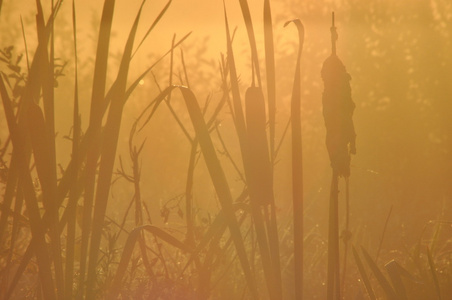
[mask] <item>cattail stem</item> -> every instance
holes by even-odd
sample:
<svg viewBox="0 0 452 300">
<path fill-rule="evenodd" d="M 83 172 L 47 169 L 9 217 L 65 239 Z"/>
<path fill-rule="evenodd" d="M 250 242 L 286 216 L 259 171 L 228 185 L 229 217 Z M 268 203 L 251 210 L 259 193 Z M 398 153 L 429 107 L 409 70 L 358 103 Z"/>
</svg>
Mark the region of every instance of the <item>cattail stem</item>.
<svg viewBox="0 0 452 300">
<path fill-rule="evenodd" d="M 346 276 L 347 264 L 348 252 L 350 236 L 349 225 L 350 210 L 349 191 L 349 177 L 345 177 L 345 203 L 346 207 L 345 220 L 345 227 L 343 231 L 342 236 L 344 243 L 344 253 L 343 260 L 342 273 L 341 292 L 344 296 L 345 294 L 345 286 Z"/>
<path fill-rule="evenodd" d="M 338 218 L 338 177 L 337 172 L 333 171 L 333 175 L 332 179 L 330 196 L 329 211 L 329 220 L 328 243 L 328 263 L 327 286 L 327 300 L 340 300 L 340 289 L 339 282 L 340 284 L 339 265 L 339 241 Z"/>
</svg>

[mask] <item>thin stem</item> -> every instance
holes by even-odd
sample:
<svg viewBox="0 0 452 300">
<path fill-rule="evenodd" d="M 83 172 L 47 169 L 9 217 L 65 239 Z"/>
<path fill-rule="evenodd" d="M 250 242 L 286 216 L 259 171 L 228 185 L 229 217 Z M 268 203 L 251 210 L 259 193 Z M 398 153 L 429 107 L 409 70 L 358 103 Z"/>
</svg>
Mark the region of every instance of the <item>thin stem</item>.
<svg viewBox="0 0 452 300">
<path fill-rule="evenodd" d="M 342 236 L 344 244 L 344 254 L 343 258 L 342 275 L 342 280 L 341 289 L 342 295 L 345 295 L 345 288 L 347 260 L 348 254 L 349 242 L 351 235 L 349 229 L 350 204 L 349 197 L 349 177 L 346 177 L 345 180 L 345 198 L 346 206 L 345 223 L 345 227 Z"/>
</svg>

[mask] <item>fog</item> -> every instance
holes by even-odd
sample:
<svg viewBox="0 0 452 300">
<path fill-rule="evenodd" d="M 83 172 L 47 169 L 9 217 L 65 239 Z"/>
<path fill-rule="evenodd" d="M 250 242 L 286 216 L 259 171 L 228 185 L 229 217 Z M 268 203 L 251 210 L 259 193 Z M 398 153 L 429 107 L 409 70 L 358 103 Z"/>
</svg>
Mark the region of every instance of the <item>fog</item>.
<svg viewBox="0 0 452 300">
<path fill-rule="evenodd" d="M 304 296 L 308 299 L 326 299 L 328 252 L 329 210 L 332 168 L 325 142 L 326 133 L 322 102 L 324 86 L 321 75 L 322 64 L 331 54 L 331 11 L 335 12 L 337 35 L 337 54 L 350 76 L 351 96 L 355 104 L 353 119 L 356 136 L 356 155 L 351 155 L 348 200 L 345 177 L 339 177 L 339 222 L 342 299 L 365 299 L 371 293 L 364 287 L 351 246 L 366 249 L 383 270 L 386 263 L 395 260 L 422 284 L 405 283 L 407 300 L 418 292 L 418 299 L 434 299 L 434 281 L 426 275 L 432 254 L 439 276 L 438 290 L 447 299 L 451 277 L 452 193 L 452 84 L 452 4 L 444 0 L 395 1 L 327 1 L 284 0 L 271 2 L 276 87 L 275 156 L 271 158 L 274 205 L 262 209 L 276 212 L 283 299 L 294 299 L 293 206 L 291 104 L 299 43 L 296 27 L 285 21 L 300 19 L 304 27 L 304 44 L 300 62 L 301 118 L 304 226 Z M 114 275 L 130 232 L 141 225 L 152 224 L 192 247 L 198 245 L 220 212 L 226 211 L 209 164 L 201 138 L 183 94 L 177 88 L 157 106 L 147 107 L 168 85 L 186 86 L 196 97 L 206 122 L 215 115 L 209 129 L 210 137 L 234 202 L 253 203 L 248 194 L 248 178 L 232 91 L 225 101 L 224 76 L 229 90 L 234 86 L 229 64 L 223 2 L 174 0 L 150 34 L 145 33 L 168 2 L 159 0 L 146 2 L 143 6 L 128 71 L 126 89 L 155 62 L 155 67 L 141 78 L 123 107 L 111 177 L 101 242 L 105 254 L 98 259 L 104 273 L 97 282 L 97 298 L 110 296 Z M 204 290 L 197 285 L 205 275 L 191 264 L 185 273 L 178 264 L 187 262 L 189 255 L 166 244 L 165 254 L 160 253 L 155 232 L 147 238 L 150 262 L 143 264 L 137 244 L 133 256 L 137 261 L 123 281 L 120 299 L 142 299 L 151 289 L 155 299 L 226 299 L 230 296 L 253 298 L 252 289 L 247 288 L 241 257 L 228 242 L 229 233 L 218 237 L 218 254 L 202 253 L 202 261 L 210 268 L 209 283 Z M 54 26 L 55 173 L 59 184 L 72 158 L 75 60 L 71 1 L 62 1 Z M 0 2 L 1 70 L 4 82 L 19 82 L 20 90 L 7 87 L 12 103 L 18 103 L 29 81 L 28 73 L 38 46 L 36 3 L 24 0 Z M 0 158 L 3 231 L 1 264 L 11 275 L 21 259 L 33 233 L 28 222 L 29 208 L 14 191 L 8 189 L 14 147 L 10 139 L 11 129 L 2 105 L 0 123 Z M 75 1 L 77 27 L 78 95 L 82 135 L 86 133 L 91 121 L 96 56 L 103 1 Z M 243 108 L 247 88 L 257 85 L 257 72 L 240 3 L 245 1 L 225 1 Z M 117 0 L 114 9 L 107 65 L 105 95 L 117 79 L 127 39 L 142 1 Z M 263 12 L 264 1 L 249 0 L 249 7 L 253 23 L 266 112 L 266 139 L 271 140 L 268 88 Z M 257 285 L 273 282 L 266 277 L 264 252 L 259 252 L 250 217 L 240 226 Z M 48 210 L 41 202 L 45 194 L 39 184 L 42 179 L 33 155 L 29 167 L 42 215 Z M 80 183 L 77 207 L 76 240 L 81 238 L 86 183 Z M 115 253 L 108 262 L 115 266 L 105 271 L 107 240 L 116 235 Z M 12 242 L 17 216 L 26 217 L 15 246 Z M 44 80 L 34 101 L 44 111 L 45 88 Z M 384 299 L 385 291 L 376 278 L 371 278 L 378 299 Z M 279 299 L 271 288 L 257 292 L 262 299 Z M 39 293 L 18 288 L 13 297 L 35 297 Z M 28 270 L 27 280 L 45 285 L 36 271 Z M 51 13 L 51 1 L 41 1 L 46 22 Z M 68 195 L 58 208 L 60 219 L 70 202 Z M 103 155 L 97 161 L 95 178 L 100 177 Z M 19 73 L 11 67 L 21 54 Z M 109 116 L 106 112 L 101 122 L 106 131 Z M 106 138 L 101 136 L 102 149 L 116 146 L 105 144 Z M 1 282 L 8 288 L 10 281 L 2 274 Z M 61 243 L 68 237 L 62 226 Z M 268 238 L 271 244 L 271 226 L 267 224 Z M 149 264 L 156 270 L 148 278 Z M 12 107 L 20 121 L 18 105 Z M 16 262 L 12 263 L 9 251 L 14 254 Z M 80 172 L 89 164 L 83 160 Z M 46 44 L 50 55 L 51 41 Z M 183 38 L 182 43 L 170 51 Z"/>
</svg>

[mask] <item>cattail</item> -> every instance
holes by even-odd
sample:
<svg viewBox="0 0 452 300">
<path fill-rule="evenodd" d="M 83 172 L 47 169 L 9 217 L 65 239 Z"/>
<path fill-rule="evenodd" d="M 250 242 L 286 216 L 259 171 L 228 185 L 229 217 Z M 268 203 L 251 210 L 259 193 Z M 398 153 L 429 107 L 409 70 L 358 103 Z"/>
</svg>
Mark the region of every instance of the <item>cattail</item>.
<svg viewBox="0 0 452 300">
<path fill-rule="evenodd" d="M 273 193 L 272 176 L 271 172 L 270 157 L 267 145 L 266 124 L 266 116 L 264 98 L 261 88 L 253 86 L 248 88 L 245 95 L 246 115 L 246 120 L 248 139 L 249 160 L 250 170 L 252 173 L 249 179 L 249 184 L 255 185 L 252 189 L 252 201 L 256 201 L 261 205 L 266 205 L 270 204 Z"/>
<path fill-rule="evenodd" d="M 339 247 L 338 188 L 338 181 L 339 177 L 344 177 L 346 181 L 346 201 L 347 205 L 346 224 L 346 232 L 348 232 L 348 179 L 350 175 L 350 154 L 356 154 L 355 141 L 356 134 L 355 134 L 352 117 L 355 105 L 351 97 L 350 76 L 346 71 L 345 67 L 336 54 L 336 41 L 338 37 L 334 23 L 334 11 L 332 17 L 331 37 L 332 47 L 332 54 L 325 61 L 322 68 L 321 75 L 324 82 L 324 90 L 322 99 L 323 103 L 323 112 L 326 129 L 326 144 L 333 172 L 330 197 L 329 210 L 328 255 L 327 296 L 328 300 L 341 299 L 340 282 Z M 347 242 L 346 244 L 344 258 L 344 270 L 342 276 L 345 276 L 345 271 L 347 252 Z"/>
<path fill-rule="evenodd" d="M 344 65 L 336 54 L 336 47 L 337 33 L 334 24 L 334 12 L 333 15 L 333 26 L 331 27 L 332 39 L 332 54 L 325 61 L 321 73 L 322 78 L 324 82 L 323 103 L 323 112 L 327 134 L 326 135 L 326 144 L 333 170 L 338 176 L 349 177 L 350 173 L 350 154 L 356 154 L 355 141 L 355 132 L 352 117 L 355 105 L 351 97 L 350 76 L 347 72 Z"/>
</svg>

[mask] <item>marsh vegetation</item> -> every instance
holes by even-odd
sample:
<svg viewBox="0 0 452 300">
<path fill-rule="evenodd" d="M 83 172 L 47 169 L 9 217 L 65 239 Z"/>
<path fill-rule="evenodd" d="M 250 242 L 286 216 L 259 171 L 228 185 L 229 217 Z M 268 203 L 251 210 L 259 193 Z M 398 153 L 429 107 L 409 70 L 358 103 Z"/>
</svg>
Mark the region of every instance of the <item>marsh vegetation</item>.
<svg viewBox="0 0 452 300">
<path fill-rule="evenodd" d="M 88 1 L 52 0 L 29 2 L 0 0 L 0 114 L 0 299 L 417 299 L 450 299 L 452 292 L 452 100 L 452 5 L 447 1 L 300 1 L 220 1 L 208 17 L 201 1 L 192 7 L 183 2 L 105 0 L 87 13 Z M 219 24 L 205 24 L 215 16 Z"/>
</svg>

